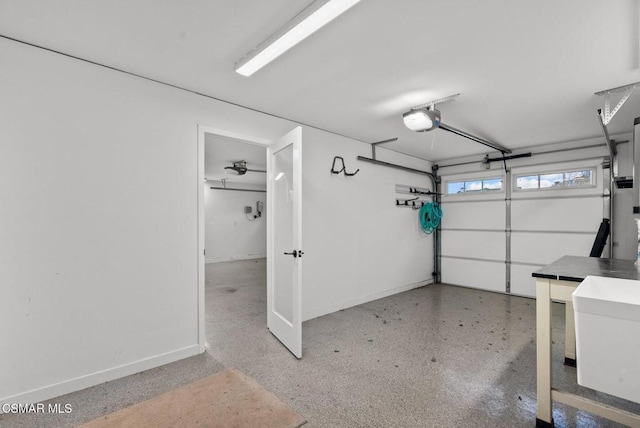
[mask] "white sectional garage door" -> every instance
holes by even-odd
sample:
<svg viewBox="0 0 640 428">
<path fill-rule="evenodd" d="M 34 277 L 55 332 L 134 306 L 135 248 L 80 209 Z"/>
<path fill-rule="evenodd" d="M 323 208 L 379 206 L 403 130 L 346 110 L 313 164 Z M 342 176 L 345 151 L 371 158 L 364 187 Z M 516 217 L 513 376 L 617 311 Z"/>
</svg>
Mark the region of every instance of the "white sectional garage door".
<svg viewBox="0 0 640 428">
<path fill-rule="evenodd" d="M 559 163 L 512 168 L 507 172 L 496 170 L 442 176 L 442 204 L 444 215 L 442 223 L 441 266 L 442 282 L 457 285 L 534 297 L 535 290 L 532 272 L 564 255 L 588 256 L 602 219 L 607 216 L 608 198 L 602 196 L 609 191 L 604 186 L 602 158 L 584 161 Z M 501 188 L 496 184 L 501 180 Z"/>
</svg>

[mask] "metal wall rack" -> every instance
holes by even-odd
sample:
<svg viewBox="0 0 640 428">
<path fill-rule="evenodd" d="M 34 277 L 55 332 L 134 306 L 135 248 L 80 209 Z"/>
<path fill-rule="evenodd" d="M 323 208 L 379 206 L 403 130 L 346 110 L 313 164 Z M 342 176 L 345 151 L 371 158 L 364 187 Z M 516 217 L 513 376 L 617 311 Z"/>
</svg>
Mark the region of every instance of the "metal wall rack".
<svg viewBox="0 0 640 428">
<path fill-rule="evenodd" d="M 435 201 L 435 197 L 439 195 L 426 188 L 397 184 L 395 187 L 395 192 L 401 194 L 417 195 L 416 197 L 407 199 L 396 198 L 396 207 L 418 209 L 422 208 L 429 201 L 423 197 L 427 196 L 431 196 Z"/>
</svg>

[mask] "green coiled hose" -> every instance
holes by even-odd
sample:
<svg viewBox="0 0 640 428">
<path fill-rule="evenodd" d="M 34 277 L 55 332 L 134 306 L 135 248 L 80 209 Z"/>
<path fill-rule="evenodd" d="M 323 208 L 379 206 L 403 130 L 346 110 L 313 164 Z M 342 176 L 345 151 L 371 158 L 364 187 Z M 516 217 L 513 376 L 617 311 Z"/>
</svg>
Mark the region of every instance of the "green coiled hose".
<svg viewBox="0 0 640 428">
<path fill-rule="evenodd" d="M 430 202 L 425 204 L 420 208 L 419 215 L 420 225 L 423 231 L 428 234 L 432 234 L 436 230 L 440 223 L 440 221 L 443 216 L 442 207 L 436 202 Z"/>
</svg>

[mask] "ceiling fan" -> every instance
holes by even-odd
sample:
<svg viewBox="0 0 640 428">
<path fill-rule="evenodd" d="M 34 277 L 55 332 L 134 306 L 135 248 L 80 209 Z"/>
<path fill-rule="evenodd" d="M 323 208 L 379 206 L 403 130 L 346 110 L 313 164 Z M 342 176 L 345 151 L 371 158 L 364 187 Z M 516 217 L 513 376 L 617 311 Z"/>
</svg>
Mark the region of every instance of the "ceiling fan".
<svg viewBox="0 0 640 428">
<path fill-rule="evenodd" d="M 247 173 L 248 172 L 253 172 L 266 173 L 266 171 L 264 170 L 251 169 L 247 168 L 246 161 L 242 160 L 242 161 L 233 162 L 233 166 L 227 166 L 223 168 L 231 173 L 237 175 L 243 175 Z"/>
</svg>

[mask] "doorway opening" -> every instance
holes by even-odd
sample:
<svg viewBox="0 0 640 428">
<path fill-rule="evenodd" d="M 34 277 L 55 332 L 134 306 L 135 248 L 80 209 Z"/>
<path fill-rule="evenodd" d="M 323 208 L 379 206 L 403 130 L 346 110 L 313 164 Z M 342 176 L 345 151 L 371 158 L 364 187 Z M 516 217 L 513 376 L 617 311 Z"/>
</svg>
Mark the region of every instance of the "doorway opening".
<svg viewBox="0 0 640 428">
<path fill-rule="evenodd" d="M 204 191 L 205 225 L 205 264 L 266 258 L 267 247 L 266 240 L 266 147 L 207 133 L 205 137 L 205 187 Z"/>
<path fill-rule="evenodd" d="M 199 179 L 200 185 L 199 212 L 199 304 L 198 313 L 200 351 L 204 352 L 213 343 L 218 346 L 225 333 L 216 322 L 216 317 L 232 317 L 234 312 L 250 306 L 260 319 L 261 327 L 266 326 L 266 264 L 267 250 L 266 179 L 267 140 L 252 137 L 213 128 L 199 126 Z"/>
<path fill-rule="evenodd" d="M 209 338 L 214 341 L 213 336 L 205 332 L 205 317 L 207 313 L 205 291 L 206 263 L 235 262 L 238 269 L 242 271 L 241 261 L 262 259 L 265 265 L 261 270 L 264 280 L 257 285 L 266 304 L 257 309 L 261 312 L 266 308 L 267 329 L 297 358 L 302 357 L 302 307 L 301 303 L 302 275 L 302 167 L 302 129 L 298 126 L 274 142 L 208 127 L 198 126 L 198 339 L 200 352 L 205 352 Z M 234 285 L 212 282 L 211 287 L 222 286 L 227 293 L 236 293 L 239 289 Z M 247 176 L 251 177 L 241 181 L 234 177 Z M 239 279 L 239 273 L 228 278 Z M 219 194 L 215 198 L 211 192 Z"/>
</svg>

